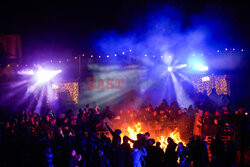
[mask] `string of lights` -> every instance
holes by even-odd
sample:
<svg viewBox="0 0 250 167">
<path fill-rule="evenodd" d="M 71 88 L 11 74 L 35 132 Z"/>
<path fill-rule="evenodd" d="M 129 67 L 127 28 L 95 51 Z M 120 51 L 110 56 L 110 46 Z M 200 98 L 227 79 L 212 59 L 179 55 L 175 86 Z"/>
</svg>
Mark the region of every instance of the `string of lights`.
<svg viewBox="0 0 250 167">
<path fill-rule="evenodd" d="M 78 104 L 79 91 L 78 88 L 78 82 L 69 82 L 65 83 L 61 83 L 55 84 L 57 85 L 52 88 L 55 90 L 55 98 L 58 99 L 60 95 L 61 92 L 69 92 L 69 94 L 70 96 L 68 97 L 72 99 L 69 99 L 75 102 L 75 104 Z"/>
<path fill-rule="evenodd" d="M 213 89 L 215 89 L 217 94 L 219 95 L 223 94 L 224 95 L 230 95 L 230 79 L 229 75 L 210 75 L 206 76 L 196 75 L 192 75 L 191 77 L 193 85 L 195 89 L 198 93 L 204 93 L 205 90 L 208 96 L 209 95 L 211 94 Z"/>
<path fill-rule="evenodd" d="M 121 52 L 121 54 L 116 53 L 112 54 L 102 55 L 97 55 L 91 54 L 87 55 L 83 53 L 77 56 L 73 57 L 69 57 L 62 59 L 52 59 L 48 61 L 45 61 L 45 63 L 56 64 L 63 64 L 67 63 L 78 62 L 80 57 L 82 58 L 80 59 L 90 59 L 89 63 L 101 60 L 105 60 L 108 61 L 112 59 L 112 57 L 114 58 L 123 56 L 129 57 L 133 56 L 131 48 L 127 53 L 125 51 Z M 244 49 L 240 49 L 230 48 L 231 49 L 226 48 L 223 50 L 218 50 L 216 51 L 216 55 L 220 56 L 221 55 L 227 55 L 231 56 L 238 55 L 245 51 Z M 20 64 L 14 63 L 12 64 L 7 64 L 6 68 L 7 67 L 10 68 L 10 67 L 14 68 L 31 67 L 35 67 L 39 64 L 35 63 L 33 64 Z M 149 54 L 146 53 L 140 56 L 150 58 L 157 59 L 162 59 L 165 57 L 161 55 Z M 213 55 L 215 54 L 210 52 L 206 54 L 202 53 L 198 54 L 192 54 L 192 56 L 206 56 Z M 0 66 L 1 67 L 2 67 L 1 63 Z"/>
</svg>

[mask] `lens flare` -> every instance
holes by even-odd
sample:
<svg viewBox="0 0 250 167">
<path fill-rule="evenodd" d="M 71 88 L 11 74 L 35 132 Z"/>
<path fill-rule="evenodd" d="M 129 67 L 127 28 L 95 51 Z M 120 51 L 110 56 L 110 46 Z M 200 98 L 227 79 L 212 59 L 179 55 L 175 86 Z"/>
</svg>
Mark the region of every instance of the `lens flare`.
<svg viewBox="0 0 250 167">
<path fill-rule="evenodd" d="M 168 67 L 168 71 L 171 72 L 172 72 L 173 68 L 174 67 L 169 66 L 171 67 Z"/>
<path fill-rule="evenodd" d="M 58 74 L 62 72 L 61 70 L 52 71 L 50 70 L 41 69 L 37 71 L 35 75 L 35 78 L 37 82 L 43 84 L 41 83 L 45 83 L 49 81 Z"/>
</svg>

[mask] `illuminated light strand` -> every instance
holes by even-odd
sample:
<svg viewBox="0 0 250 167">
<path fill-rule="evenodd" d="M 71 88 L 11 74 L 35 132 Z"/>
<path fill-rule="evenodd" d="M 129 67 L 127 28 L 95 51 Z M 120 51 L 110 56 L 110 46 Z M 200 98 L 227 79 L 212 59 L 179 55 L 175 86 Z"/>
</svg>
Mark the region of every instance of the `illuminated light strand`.
<svg viewBox="0 0 250 167">
<path fill-rule="evenodd" d="M 63 64 L 63 62 L 69 62 L 72 60 L 70 58 L 66 58 L 65 61 L 63 60 L 52 60 L 52 59 L 48 62 L 52 63 L 56 63 Z M 26 64 L 24 65 L 20 64 L 14 65 L 8 64 L 7 67 L 19 67 L 26 66 L 24 67 L 32 66 L 32 65 L 28 65 Z M 243 50 L 245 49 L 241 49 L 240 48 L 239 53 L 237 52 L 232 53 L 235 55 L 237 55 L 241 52 L 245 51 Z M 237 49 L 233 48 L 231 49 L 225 48 L 225 51 L 234 51 Z M 153 55 L 152 58 L 160 57 L 161 59 L 165 58 L 163 56 L 159 56 Z M 222 54 L 224 53 L 219 50 L 217 50 L 218 53 L 222 53 L 219 55 L 224 55 Z M 87 56 L 83 53 L 84 54 L 78 55 L 84 57 L 89 57 Z M 106 58 L 109 59 L 112 57 L 109 55 L 107 55 Z M 90 58 L 94 58 L 94 55 L 92 54 L 91 53 Z M 76 56 L 72 59 L 78 60 L 78 57 Z M 144 54 L 144 57 L 149 57 L 148 54 Z M 119 55 L 115 53 L 114 56 L 115 57 L 116 57 Z M 200 56 L 204 56 L 204 53 L 201 53 Z M 197 56 L 196 54 L 192 54 L 192 56 Z M 33 64 L 34 67 L 35 66 L 37 66 L 37 64 Z M 123 55 L 125 55 L 125 52 L 122 52 Z M 129 51 L 130 52 L 132 52 L 131 48 Z M 167 57 L 170 58 L 172 58 L 172 56 Z M 232 54 L 228 54 L 231 56 L 232 56 Z M 130 53 L 129 56 L 132 56 Z M 227 52 L 224 54 L 228 53 L 230 52 Z M 99 55 L 98 57 L 100 58 Z"/>
<path fill-rule="evenodd" d="M 79 92 L 78 89 L 78 83 L 76 82 L 69 83 L 71 82 L 67 83 L 62 83 L 58 84 L 57 89 L 55 89 L 56 100 L 57 99 L 59 98 L 59 94 L 60 92 L 64 92 L 69 91 L 70 96 L 72 101 L 74 101 L 77 105 L 78 103 Z"/>
<path fill-rule="evenodd" d="M 210 80 L 211 81 L 202 82 L 202 76 L 194 76 L 193 74 L 192 78 L 192 82 L 194 87 L 196 91 L 202 93 L 206 90 L 207 91 L 207 95 L 210 95 L 212 93 L 212 89 L 216 88 L 215 89 L 217 94 L 219 95 L 223 94 L 226 95 L 230 95 L 230 85 L 229 77 L 227 75 L 221 76 L 209 76 Z"/>
</svg>

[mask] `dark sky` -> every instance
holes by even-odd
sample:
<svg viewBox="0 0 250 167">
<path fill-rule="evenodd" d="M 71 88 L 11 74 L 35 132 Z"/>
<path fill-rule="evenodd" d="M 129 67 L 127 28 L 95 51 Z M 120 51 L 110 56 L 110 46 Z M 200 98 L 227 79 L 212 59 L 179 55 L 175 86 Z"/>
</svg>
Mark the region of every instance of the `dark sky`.
<svg viewBox="0 0 250 167">
<path fill-rule="evenodd" d="M 37 57 L 43 57 L 46 59 L 63 57 L 71 55 L 72 57 L 84 51 L 92 49 L 93 39 L 98 38 L 96 34 L 103 32 L 107 32 L 111 30 L 115 30 L 119 33 L 123 33 L 127 31 L 137 29 L 147 22 L 144 16 L 148 14 L 151 9 L 156 10 L 167 4 L 173 6 L 182 12 L 182 28 L 185 30 L 193 26 L 193 18 L 198 18 L 199 22 L 195 24 L 196 27 L 200 22 L 205 23 L 207 22 L 206 18 L 208 18 L 212 15 L 212 21 L 210 18 L 209 23 L 213 23 L 214 19 L 216 24 L 211 24 L 207 26 L 217 32 L 215 34 L 211 34 L 210 39 L 219 43 L 232 44 L 232 47 L 244 48 L 247 51 L 250 46 L 250 25 L 249 21 L 250 13 L 250 8 L 247 1 L 239 0 L 145 0 L 94 0 L 75 2 L 71 0 L 65 1 L 58 1 L 52 0 L 48 2 L 44 1 L 39 2 L 35 1 L 33 3 L 20 1 L 16 2 L 1 1 L 0 8 L 0 34 L 20 34 L 22 38 L 23 57 L 26 59 Z M 248 66 L 250 59 L 246 57 L 246 72 L 240 75 L 239 82 L 246 79 L 249 80 L 248 74 L 250 70 Z M 241 82 L 244 83 L 241 87 L 244 93 L 238 96 L 247 96 L 250 100 L 250 91 L 248 87 L 248 82 Z M 235 81 L 235 87 L 239 87 Z"/>
<path fill-rule="evenodd" d="M 157 8 L 165 4 L 169 4 L 181 10 L 184 18 L 183 27 L 190 27 L 190 20 L 194 15 L 198 15 L 209 9 L 213 15 L 224 18 L 229 22 L 228 27 L 231 36 L 230 40 L 239 42 L 241 47 L 249 47 L 248 41 L 250 40 L 249 8 L 246 2 L 237 0 L 233 1 L 215 0 L 170 0 L 166 1 L 162 0 L 92 0 L 88 2 L 82 1 L 78 2 L 68 1 L 53 1 L 47 2 L 45 1 L 33 3 L 13 2 L 9 3 L 7 2 L 0 4 L 0 34 L 11 34 L 13 33 L 22 35 L 23 51 L 24 57 L 30 57 L 40 52 L 46 52 L 50 55 L 61 53 L 62 49 L 65 54 L 75 54 L 92 47 L 89 41 L 97 31 L 106 31 L 114 29 L 121 33 L 136 28 L 136 18 L 141 19 L 153 7 Z"/>
</svg>

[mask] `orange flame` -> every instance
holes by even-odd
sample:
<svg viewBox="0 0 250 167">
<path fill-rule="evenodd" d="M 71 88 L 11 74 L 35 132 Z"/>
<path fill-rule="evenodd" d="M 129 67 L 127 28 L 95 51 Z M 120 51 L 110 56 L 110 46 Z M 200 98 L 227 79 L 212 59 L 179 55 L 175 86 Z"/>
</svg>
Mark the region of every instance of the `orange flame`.
<svg viewBox="0 0 250 167">
<path fill-rule="evenodd" d="M 154 138 L 156 142 L 160 142 L 161 144 L 161 148 L 165 151 L 166 148 L 168 144 L 167 142 L 167 138 L 170 137 L 177 143 L 182 142 L 185 146 L 185 142 L 181 139 L 179 130 L 177 129 L 179 128 L 175 128 L 175 130 L 169 133 L 165 132 L 161 132 L 161 134 L 159 135 L 154 135 L 154 134 L 150 136 L 150 138 Z M 138 139 L 137 138 L 137 134 L 139 133 L 143 134 L 148 131 L 144 129 L 143 129 L 141 124 L 139 121 L 138 123 L 131 126 L 128 126 L 126 130 L 123 130 L 121 137 L 125 136 L 125 135 L 134 140 Z M 129 142 L 129 143 L 132 149 L 133 143 Z"/>
</svg>

